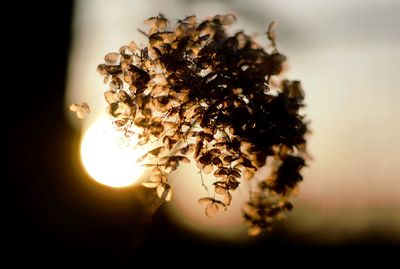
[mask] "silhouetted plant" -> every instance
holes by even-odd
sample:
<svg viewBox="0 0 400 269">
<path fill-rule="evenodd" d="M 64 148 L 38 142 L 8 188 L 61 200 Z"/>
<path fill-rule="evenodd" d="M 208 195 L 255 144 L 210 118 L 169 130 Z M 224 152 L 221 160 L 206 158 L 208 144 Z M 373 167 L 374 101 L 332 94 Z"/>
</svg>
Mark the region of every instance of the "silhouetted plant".
<svg viewBox="0 0 400 269">
<path fill-rule="evenodd" d="M 200 22 L 193 16 L 188 16 L 171 27 L 169 21 L 161 14 L 146 20 L 150 30 L 140 32 L 148 38 L 148 46 L 140 48 L 133 42 L 120 48 L 119 52 L 110 53 L 105 56 L 105 62 L 97 67 L 109 85 L 109 90 L 105 92 L 105 98 L 109 105 L 109 114 L 113 116 L 115 125 L 127 135 L 136 134 L 140 145 L 154 146 L 151 150 L 137 161 L 152 169 L 150 178 L 142 184 L 149 188 L 156 188 L 158 196 L 166 201 L 171 199 L 172 192 L 167 175 L 178 168 L 181 163 L 190 163 L 189 156 L 194 158 L 198 168 L 204 173 L 215 175 L 214 190 L 218 198 L 206 197 L 199 199 L 199 203 L 206 206 L 205 214 L 210 217 L 229 206 L 234 192 L 242 180 L 252 180 L 255 172 L 267 163 L 271 166 L 271 173 L 258 182 L 256 190 L 251 191 L 250 200 L 243 206 L 243 216 L 250 229 L 249 234 L 256 235 L 264 229 L 270 229 L 274 220 L 281 217 L 283 212 L 293 208 L 288 199 L 302 178 L 300 171 L 305 165 L 307 125 L 298 110 L 303 106 L 304 94 L 299 81 L 290 81 L 280 77 L 286 57 L 276 49 L 275 23 L 271 24 L 266 34 L 272 45 L 266 50 L 242 31 L 230 36 L 226 28 L 237 20 L 233 14 L 218 15 Z"/>
</svg>

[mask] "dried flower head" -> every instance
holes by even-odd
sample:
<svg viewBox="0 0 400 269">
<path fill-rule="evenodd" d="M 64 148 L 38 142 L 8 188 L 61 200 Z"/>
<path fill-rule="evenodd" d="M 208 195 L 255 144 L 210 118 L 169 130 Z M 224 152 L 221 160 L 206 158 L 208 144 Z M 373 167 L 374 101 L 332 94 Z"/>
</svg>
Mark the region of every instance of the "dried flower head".
<svg viewBox="0 0 400 269">
<path fill-rule="evenodd" d="M 105 55 L 105 63 L 99 65 L 98 70 L 109 85 L 109 90 L 104 93 L 108 106 L 109 114 L 113 116 L 116 126 L 128 134 L 136 133 L 139 139 L 139 145 L 156 145 L 138 161 L 145 161 L 144 166 L 153 168 L 150 179 L 142 184 L 148 188 L 157 188 L 158 196 L 167 201 L 171 199 L 172 192 L 167 175 L 178 168 L 181 163 L 189 163 L 192 156 L 201 172 L 215 175 L 214 197 L 199 198 L 199 203 L 206 205 L 205 214 L 210 217 L 230 205 L 233 192 L 239 187 L 241 180 L 252 180 L 257 170 L 271 160 L 272 172 L 257 182 L 256 190 L 252 190 L 249 200 L 243 208 L 243 216 L 250 228 L 248 233 L 255 235 L 265 229 L 270 229 L 274 220 L 281 218 L 283 212 L 292 208 L 289 198 L 302 178 L 300 171 L 305 165 L 305 152 L 307 125 L 298 110 L 303 106 L 304 94 L 299 81 L 290 81 L 280 77 L 286 57 L 277 51 L 276 44 L 275 22 L 270 24 L 266 35 L 272 46 L 267 51 L 242 31 L 230 35 L 226 28 L 237 20 L 233 14 L 220 15 L 198 22 L 195 16 L 189 16 L 171 26 L 163 14 L 145 20 L 149 27 L 148 31 L 138 30 L 148 38 L 148 46 L 140 48 L 133 42 L 120 48 L 119 52 L 113 52 Z"/>
</svg>

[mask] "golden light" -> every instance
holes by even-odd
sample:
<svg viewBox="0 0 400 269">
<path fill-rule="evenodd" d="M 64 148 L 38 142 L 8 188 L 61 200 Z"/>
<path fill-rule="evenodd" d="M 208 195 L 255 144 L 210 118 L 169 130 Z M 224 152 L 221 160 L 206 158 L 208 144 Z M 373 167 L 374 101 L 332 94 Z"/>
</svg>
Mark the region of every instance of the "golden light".
<svg viewBox="0 0 400 269">
<path fill-rule="evenodd" d="M 372 2 L 365 5 L 365 13 L 359 13 L 354 0 L 345 8 L 329 0 L 329 8 L 321 9 L 321 1 L 308 0 L 309 5 L 288 5 L 283 7 L 279 2 L 263 1 L 264 8 L 274 10 L 274 18 L 279 22 L 279 39 L 284 50 L 291 58 L 287 77 L 302 79 L 306 93 L 307 114 L 311 122 L 312 135 L 309 141 L 309 150 L 314 158 L 305 172 L 299 195 L 295 203 L 295 210 L 288 215 L 288 227 L 295 232 L 323 240 L 344 238 L 350 235 L 352 239 L 363 229 L 368 231 L 374 227 L 399 239 L 400 221 L 399 207 L 400 173 L 397 154 L 400 143 L 400 129 L 397 121 L 400 78 L 397 74 L 397 63 L 400 59 L 399 40 L 394 33 L 396 29 L 391 18 L 394 8 L 395 2 L 382 6 Z M 101 89 L 105 87 L 95 68 L 103 59 L 104 53 L 118 49 L 118 45 L 145 38 L 140 33 L 132 30 L 143 26 L 143 18 L 154 16 L 154 10 L 158 10 L 172 18 L 181 18 L 185 13 L 196 14 L 200 19 L 213 14 L 232 13 L 231 8 L 237 9 L 238 13 L 244 15 L 240 5 L 229 5 L 208 1 L 193 1 L 184 5 L 178 5 L 179 0 L 156 1 L 121 0 L 117 6 L 113 1 L 95 0 L 91 1 L 77 1 L 75 8 L 74 36 L 71 51 L 66 107 L 73 103 L 88 102 L 91 112 L 87 118 L 95 117 L 104 110 L 106 105 L 93 105 L 94 96 L 105 103 Z M 204 208 L 197 203 L 197 199 L 208 195 L 202 187 L 196 166 L 191 164 L 180 167 L 171 177 L 174 190 L 171 202 L 167 204 L 173 220 L 198 233 L 214 236 L 219 230 L 228 231 L 228 225 L 243 227 L 240 218 L 240 208 L 235 212 L 232 207 L 211 219 L 204 216 Z M 81 150 L 82 160 L 89 174 L 96 180 L 123 186 L 122 181 L 134 183 L 142 172 L 130 156 L 137 153 L 133 150 L 124 151 L 131 160 L 125 166 L 116 153 L 107 153 L 109 139 L 105 139 L 94 124 L 85 132 Z M 261 33 L 269 16 L 243 16 L 236 29 L 252 29 Z M 369 24 L 369 10 L 384 18 L 370 27 L 379 34 L 379 38 L 359 29 L 360 23 Z M 345 11 L 349 25 L 332 23 L 337 13 Z M 67 111 L 70 122 L 77 130 L 80 126 L 74 114 Z M 328 30 L 343 38 L 325 38 Z M 232 206 L 247 198 L 234 197 Z M 118 180 L 120 174 L 131 175 L 125 180 Z M 237 191 L 236 196 L 244 195 L 247 191 Z M 318 17 L 312 16 L 316 9 L 320 10 Z M 260 5 L 253 5 L 256 15 Z M 104 127 L 105 132 L 112 132 L 112 128 Z M 350 23 L 352 18 L 356 18 L 358 23 Z M 111 140 L 115 144 L 115 136 Z"/>
<path fill-rule="evenodd" d="M 112 124 L 111 120 L 106 117 L 100 117 L 89 127 L 85 133 L 81 142 L 81 159 L 84 166 L 89 175 L 96 181 L 100 183 L 108 186 L 117 188 L 130 186 L 136 182 L 142 174 L 143 170 L 140 166 L 135 163 L 137 159 L 144 154 L 143 150 L 134 148 L 134 141 L 125 137 L 119 132 L 115 128 Z"/>
</svg>

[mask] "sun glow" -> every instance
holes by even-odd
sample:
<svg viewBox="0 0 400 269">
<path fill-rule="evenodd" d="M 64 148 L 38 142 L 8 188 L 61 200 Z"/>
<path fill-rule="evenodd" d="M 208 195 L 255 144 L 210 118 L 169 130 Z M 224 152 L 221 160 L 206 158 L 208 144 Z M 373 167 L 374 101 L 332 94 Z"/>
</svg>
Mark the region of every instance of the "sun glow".
<svg viewBox="0 0 400 269">
<path fill-rule="evenodd" d="M 111 120 L 106 117 L 101 117 L 88 128 L 83 137 L 81 143 L 81 159 L 84 166 L 89 175 L 96 181 L 105 185 L 118 188 L 130 186 L 136 182 L 142 174 L 143 170 L 140 166 L 136 164 L 136 160 L 145 153 L 144 150 L 134 148 L 135 141 L 127 138 L 113 127 Z"/>
</svg>

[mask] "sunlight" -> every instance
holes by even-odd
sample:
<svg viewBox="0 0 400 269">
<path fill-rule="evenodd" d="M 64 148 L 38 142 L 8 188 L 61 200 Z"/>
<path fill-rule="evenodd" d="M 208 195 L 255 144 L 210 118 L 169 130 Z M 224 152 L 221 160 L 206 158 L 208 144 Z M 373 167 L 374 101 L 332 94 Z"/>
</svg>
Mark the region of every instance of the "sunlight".
<svg viewBox="0 0 400 269">
<path fill-rule="evenodd" d="M 100 117 L 88 128 L 83 137 L 81 144 L 81 160 L 87 172 L 95 181 L 108 186 L 117 188 L 130 186 L 136 182 L 142 174 L 143 170 L 140 166 L 135 163 L 137 159 L 144 154 L 143 150 L 137 149 L 133 150 L 134 141 L 127 139 L 112 126 L 112 121 L 106 117 Z"/>
</svg>

